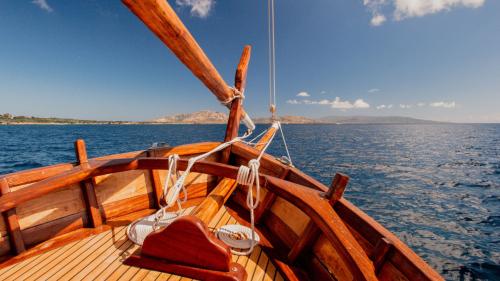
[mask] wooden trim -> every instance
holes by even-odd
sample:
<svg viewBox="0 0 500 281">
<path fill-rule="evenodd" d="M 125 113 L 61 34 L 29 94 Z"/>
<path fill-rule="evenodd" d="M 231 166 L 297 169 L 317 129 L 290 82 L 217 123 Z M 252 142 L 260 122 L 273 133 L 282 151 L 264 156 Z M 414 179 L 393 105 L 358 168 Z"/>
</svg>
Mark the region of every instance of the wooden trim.
<svg viewBox="0 0 500 281">
<path fill-rule="evenodd" d="M 161 200 L 163 196 L 163 188 L 160 177 L 159 171 L 157 170 L 150 169 L 149 172 L 150 180 L 152 185 L 154 204 L 155 202 L 155 208 L 160 208 L 161 206 Z M 156 157 L 156 151 L 152 149 L 151 149 L 147 151 L 147 157 Z"/>
<path fill-rule="evenodd" d="M 291 262 L 295 262 L 300 255 L 307 249 L 310 248 L 317 239 L 321 232 L 314 222 L 310 221 L 306 227 L 304 232 L 288 254 L 288 257 Z M 325 198 L 329 200 L 329 204 L 332 206 L 342 197 L 345 189 L 350 178 L 342 174 L 337 173 L 334 178 L 331 185 L 330 189 L 325 193 Z"/>
<path fill-rule="evenodd" d="M 260 150 L 264 149 L 265 145 L 269 142 L 271 138 L 275 133 L 277 130 L 278 129 L 272 126 L 268 129 L 268 130 L 255 145 L 255 149 L 260 151 Z"/>
<path fill-rule="evenodd" d="M 283 241 L 282 237 L 276 237 L 273 232 L 270 231 L 271 228 L 266 226 L 261 225 L 262 226 L 255 228 L 261 239 L 259 244 L 262 249 L 268 256 L 271 262 L 275 265 L 278 272 L 282 274 L 285 280 L 301 280 L 305 281 L 310 280 L 305 272 L 300 268 L 290 265 L 286 263 L 286 253 L 282 250 L 288 246 Z M 226 207 L 228 211 L 235 220 L 242 225 L 249 227 L 250 225 L 248 213 L 241 206 L 230 203 Z M 274 221 L 279 222 L 284 229 L 288 228 L 287 224 L 282 223 L 280 219 L 270 212 L 268 219 L 272 217 Z M 290 229 L 283 232 L 294 236 L 294 232 Z M 295 240 L 294 238 L 286 237 L 286 239 Z"/>
<path fill-rule="evenodd" d="M 442 280 L 441 276 L 436 272 L 393 234 L 384 228 L 345 199 L 341 198 L 334 206 L 335 212 L 330 212 L 331 208 L 329 203 L 318 190 L 325 191 L 329 190 L 325 186 L 312 180 L 307 180 L 313 189 L 306 187 L 302 185 L 284 181 L 261 174 L 261 182 L 267 182 L 270 191 L 287 200 L 305 212 L 319 227 L 335 248 L 341 247 L 335 235 L 348 237 L 352 235 L 349 230 L 341 226 L 347 223 L 359 232 L 370 244 L 375 245 L 380 238 L 384 237 L 394 244 L 395 250 L 389 260 L 407 276 L 418 275 L 424 279 L 435 280 Z M 6 194 L 0 197 L 0 212 L 4 212 L 17 206 L 22 203 L 83 180 L 101 175 L 137 169 L 165 169 L 168 164 L 168 159 L 158 158 L 128 158 L 124 159 L 98 160 L 90 160 L 87 167 L 77 166 L 70 170 L 18 190 Z M 192 171 L 235 179 L 239 168 L 223 164 L 206 161 L 200 161 L 194 165 Z M 292 168 L 288 180 L 296 180 L 301 175 Z M 249 147 L 241 145 L 247 156 L 252 154 L 255 150 Z M 269 168 L 279 170 L 282 165 L 272 165 L 275 161 L 268 159 Z M 179 160 L 179 170 L 185 169 L 187 165 L 187 160 Z M 357 255 L 357 250 L 352 253 Z M 364 257 L 360 260 L 364 263 Z M 370 261 L 372 268 L 374 264 Z M 358 245 L 352 248 L 357 249 Z"/>
<path fill-rule="evenodd" d="M 294 245 L 290 251 L 288 255 L 288 260 L 293 263 L 302 255 L 304 251 L 310 248 L 319 236 L 321 232 L 317 226 L 311 221 L 307 225 L 305 230 Z"/>
<path fill-rule="evenodd" d="M 2 212 L 5 220 L 8 236 L 9 234 L 9 239 L 11 246 L 11 250 L 15 254 L 19 254 L 25 251 L 25 245 L 22 234 L 20 228 L 17 214 L 15 208 L 13 208 Z M 10 193 L 10 189 L 6 179 L 4 178 L 0 178 L 0 196 Z"/>
<path fill-rule="evenodd" d="M 50 239 L 85 227 L 88 223 L 87 217 L 85 211 L 84 211 L 70 215 L 64 217 L 22 230 L 22 232 L 26 245 L 30 248 L 37 244 Z"/>
<path fill-rule="evenodd" d="M 376 245 L 371 254 L 370 257 L 374 264 L 376 274 L 378 274 L 383 266 L 389 255 L 391 250 L 394 248 L 393 244 L 387 239 L 386 238 L 382 238 Z"/>
<path fill-rule="evenodd" d="M 339 173 L 338 172 L 335 176 L 329 189 L 325 194 L 325 198 L 327 198 L 328 199 L 331 206 L 334 206 L 335 203 L 342 198 L 343 195 L 346 187 L 349 181 L 349 177 L 343 174 Z"/>
<path fill-rule="evenodd" d="M 304 212 L 318 226 L 325 236 L 332 244 L 346 263 L 356 280 L 377 280 L 374 271 L 373 264 L 337 213 L 333 210 L 329 202 L 322 198 L 319 192 L 293 183 L 270 177 L 266 177 L 266 187 L 272 192 L 276 192 L 278 196 L 289 201 Z"/>
<path fill-rule="evenodd" d="M 101 226 L 103 222 L 98 203 L 97 198 L 95 191 L 95 181 L 92 177 L 81 182 L 82 191 L 89 220 L 89 225 L 92 227 L 96 227 Z M 85 142 L 81 139 L 79 139 L 74 143 L 77 162 L 80 165 L 84 165 L 88 164 L 88 159 Z"/>
<path fill-rule="evenodd" d="M 259 224 L 262 219 L 265 215 L 268 210 L 269 210 L 276 200 L 277 199 L 277 195 L 275 193 L 271 192 L 267 192 L 261 203 L 259 205 L 255 211 L 255 224 Z M 282 174 L 280 177 L 281 179 L 286 180 L 287 177 L 290 171 L 290 169 L 286 169 Z"/>
</svg>

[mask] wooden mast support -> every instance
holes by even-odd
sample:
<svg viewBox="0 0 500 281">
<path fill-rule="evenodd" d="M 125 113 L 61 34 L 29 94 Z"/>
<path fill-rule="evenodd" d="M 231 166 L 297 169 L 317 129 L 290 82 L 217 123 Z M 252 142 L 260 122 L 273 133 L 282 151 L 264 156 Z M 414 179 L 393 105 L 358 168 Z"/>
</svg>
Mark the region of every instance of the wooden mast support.
<svg viewBox="0 0 500 281">
<path fill-rule="evenodd" d="M 95 228 L 102 225 L 102 217 L 100 212 L 94 185 L 93 179 L 88 179 L 81 182 L 81 186 L 86 208 L 90 226 Z M 85 143 L 83 139 L 79 139 L 74 144 L 75 148 L 75 152 L 78 164 L 83 166 L 88 165 L 88 158 Z"/>
<path fill-rule="evenodd" d="M 218 211 L 225 203 L 237 187 L 236 181 L 232 179 L 223 178 L 215 188 L 211 191 L 209 195 L 192 213 L 192 215 L 196 216 L 205 223 L 208 224 Z M 243 51 L 235 75 L 235 86 L 240 92 L 244 92 L 246 84 L 246 80 L 251 54 L 251 46 L 247 45 Z M 224 142 L 229 141 L 237 137 L 239 126 L 241 102 L 240 98 L 233 101 L 231 106 L 231 110 L 226 130 Z M 231 147 L 229 147 L 223 151 L 221 162 L 224 163 L 228 163 L 231 149 Z"/>
<path fill-rule="evenodd" d="M 220 102 L 226 102 L 231 100 L 234 96 L 233 90 L 228 86 L 209 59 L 167 1 L 163 0 L 122 0 L 125 5 L 154 33 L 199 80 L 217 97 Z M 242 117 L 247 115 L 242 109 Z"/>
<path fill-rule="evenodd" d="M 231 104 L 231 108 L 225 135 L 224 142 L 227 142 L 237 137 L 238 135 L 240 120 L 241 116 L 242 102 L 242 98 L 234 99 Z M 246 84 L 246 80 L 251 54 L 251 46 L 248 45 L 244 47 L 236 72 L 235 77 L 235 88 L 243 94 L 245 89 Z M 229 157 L 231 149 L 230 146 L 223 151 L 222 156 L 221 162 L 226 164 L 229 160 Z"/>
<path fill-rule="evenodd" d="M 7 231 L 10 241 L 11 247 L 11 251 L 15 254 L 19 254 L 25 251 L 25 245 L 22 234 L 20 228 L 17 214 L 15 208 L 13 208 L 2 212 L 6 223 Z M 4 195 L 10 193 L 10 188 L 8 183 L 5 178 L 0 178 L 0 195 Z"/>
</svg>

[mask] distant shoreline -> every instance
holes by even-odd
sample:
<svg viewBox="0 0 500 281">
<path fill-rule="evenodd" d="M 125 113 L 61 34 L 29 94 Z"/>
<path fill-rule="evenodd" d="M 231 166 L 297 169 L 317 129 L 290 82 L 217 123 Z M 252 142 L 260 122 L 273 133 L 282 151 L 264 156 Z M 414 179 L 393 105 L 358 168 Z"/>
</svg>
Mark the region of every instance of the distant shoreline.
<svg viewBox="0 0 500 281">
<path fill-rule="evenodd" d="M 58 126 L 81 125 L 217 125 L 226 124 L 228 117 L 226 113 L 205 110 L 191 113 L 168 116 L 157 119 L 144 121 L 109 121 L 87 120 L 67 118 L 48 117 L 16 116 L 8 113 L 0 114 L 0 126 L 5 125 L 17 126 L 28 125 L 47 125 Z M 298 125 L 351 125 L 355 124 L 366 125 L 414 125 L 437 124 L 500 124 L 498 123 L 461 123 L 434 121 L 401 116 L 328 116 L 320 118 L 309 118 L 301 116 L 294 116 L 288 115 L 279 117 L 279 121 L 283 124 Z M 270 118 L 257 118 L 253 119 L 256 124 L 268 124 L 272 123 Z"/>
</svg>

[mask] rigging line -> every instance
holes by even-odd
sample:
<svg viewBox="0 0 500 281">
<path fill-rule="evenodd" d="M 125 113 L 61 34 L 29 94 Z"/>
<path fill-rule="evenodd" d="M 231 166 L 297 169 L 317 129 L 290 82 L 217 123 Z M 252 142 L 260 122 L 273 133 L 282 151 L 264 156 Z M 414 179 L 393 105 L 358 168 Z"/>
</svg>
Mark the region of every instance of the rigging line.
<svg viewBox="0 0 500 281">
<path fill-rule="evenodd" d="M 269 104 L 273 119 L 275 118 L 276 104 L 276 66 L 275 58 L 276 54 L 275 49 L 275 13 L 274 0 L 268 0 L 268 28 L 269 54 L 268 52 L 269 58 Z"/>
</svg>

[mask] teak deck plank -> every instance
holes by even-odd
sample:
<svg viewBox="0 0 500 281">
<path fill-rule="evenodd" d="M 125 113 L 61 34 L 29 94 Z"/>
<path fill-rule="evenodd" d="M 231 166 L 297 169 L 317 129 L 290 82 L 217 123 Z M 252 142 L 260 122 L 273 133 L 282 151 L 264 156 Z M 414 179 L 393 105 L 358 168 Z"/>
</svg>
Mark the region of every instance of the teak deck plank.
<svg viewBox="0 0 500 281">
<path fill-rule="evenodd" d="M 124 259 L 139 247 L 126 238 L 126 226 L 116 226 L 110 230 L 69 244 L 23 261 L 0 270 L 0 280 L 134 280 L 153 280 L 188 281 L 192 279 L 140 268 L 127 266 L 122 263 Z M 233 260 L 244 266 L 248 274 L 248 280 L 284 280 L 261 247 L 256 247 L 250 257 L 233 255 Z M 236 219 L 232 217 L 224 206 L 215 216 L 208 226 L 212 229 L 217 229 L 226 224 L 237 224 Z M 189 208 L 184 211 L 189 213 Z"/>
</svg>

